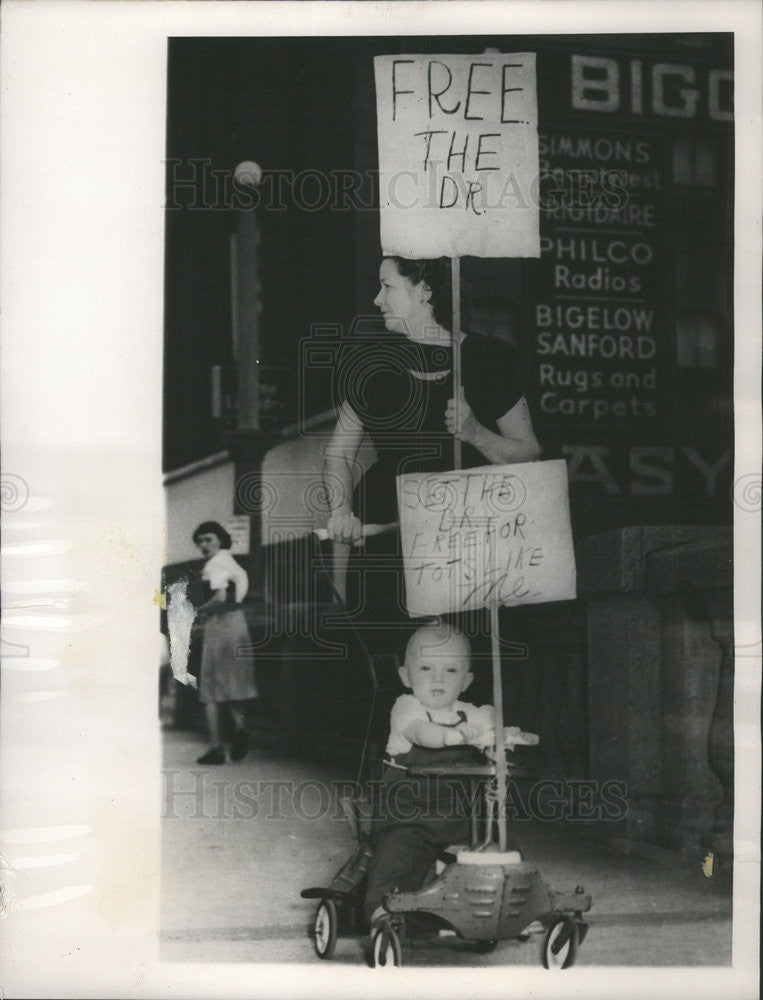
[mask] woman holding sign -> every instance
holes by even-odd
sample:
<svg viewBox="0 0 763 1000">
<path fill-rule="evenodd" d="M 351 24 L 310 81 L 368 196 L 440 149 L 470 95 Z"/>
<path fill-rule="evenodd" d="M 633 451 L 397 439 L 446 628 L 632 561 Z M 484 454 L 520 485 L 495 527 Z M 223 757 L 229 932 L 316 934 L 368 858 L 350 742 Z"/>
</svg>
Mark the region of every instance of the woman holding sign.
<svg viewBox="0 0 763 1000">
<path fill-rule="evenodd" d="M 449 259 L 415 260 L 385 256 L 379 269 L 380 290 L 374 302 L 381 312 L 390 338 L 350 351 L 339 373 L 341 401 L 337 424 L 324 461 L 324 477 L 330 510 L 327 535 L 335 542 L 350 546 L 366 535 L 366 548 L 376 547 L 370 536 L 397 538 L 396 475 L 408 472 L 443 472 L 454 468 L 453 442 L 457 437 L 462 443 L 462 467 L 535 461 L 541 453 L 522 388 L 516 356 L 510 345 L 497 339 L 456 332 L 460 344 L 462 385 L 458 401 L 453 394 L 451 265 Z M 376 451 L 377 461 L 355 486 L 358 453 L 367 435 Z M 347 548 L 335 550 L 335 579 L 342 595 Z"/>
</svg>

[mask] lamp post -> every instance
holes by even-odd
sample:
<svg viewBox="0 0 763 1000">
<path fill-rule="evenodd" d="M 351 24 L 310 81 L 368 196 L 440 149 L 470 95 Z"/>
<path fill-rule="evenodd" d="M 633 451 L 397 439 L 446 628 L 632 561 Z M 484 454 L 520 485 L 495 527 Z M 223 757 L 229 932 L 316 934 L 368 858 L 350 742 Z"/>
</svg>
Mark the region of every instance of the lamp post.
<svg viewBox="0 0 763 1000">
<path fill-rule="evenodd" d="M 235 233 L 232 237 L 231 254 L 231 279 L 233 348 L 238 380 L 237 425 L 239 431 L 260 431 L 259 399 L 260 331 L 261 300 L 260 295 L 259 264 L 260 234 L 254 202 L 251 206 L 239 208 Z M 262 178 L 262 169 L 252 161 L 242 161 L 234 170 L 234 180 L 240 188 L 256 189 Z"/>
</svg>

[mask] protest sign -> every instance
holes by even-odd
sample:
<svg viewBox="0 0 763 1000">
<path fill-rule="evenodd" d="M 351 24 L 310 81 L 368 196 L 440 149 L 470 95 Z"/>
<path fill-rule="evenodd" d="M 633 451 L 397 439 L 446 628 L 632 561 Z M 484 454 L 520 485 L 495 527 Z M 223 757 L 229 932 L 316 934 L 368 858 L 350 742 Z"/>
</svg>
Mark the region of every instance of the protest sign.
<svg viewBox="0 0 763 1000">
<path fill-rule="evenodd" d="M 442 256 L 539 257 L 537 100 L 534 52 L 516 54 L 379 56 L 374 59 L 377 103 L 380 185 L 381 239 L 383 254 L 430 259 Z"/>
<path fill-rule="evenodd" d="M 508 606 L 572 599 L 576 596 L 574 554 L 569 514 L 566 464 L 563 459 L 543 462 L 484 467 L 441 473 L 416 473 L 399 476 L 397 480 L 407 611 L 412 617 L 478 609 L 496 604 Z"/>
</svg>

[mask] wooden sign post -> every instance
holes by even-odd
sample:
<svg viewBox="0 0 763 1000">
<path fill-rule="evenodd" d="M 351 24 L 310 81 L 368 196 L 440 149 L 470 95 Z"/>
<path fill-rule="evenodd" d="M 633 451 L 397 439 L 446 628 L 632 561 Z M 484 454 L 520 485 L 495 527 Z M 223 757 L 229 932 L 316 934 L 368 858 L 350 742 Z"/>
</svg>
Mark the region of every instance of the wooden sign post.
<svg viewBox="0 0 763 1000">
<path fill-rule="evenodd" d="M 459 420 L 460 394 L 462 381 L 461 376 L 461 366 L 460 335 L 461 331 L 460 312 L 460 257 L 453 257 L 451 263 L 452 309 L 452 361 L 453 367 L 452 378 L 456 415 L 456 420 Z M 454 439 L 454 469 L 461 469 L 461 441 L 458 437 Z"/>
</svg>

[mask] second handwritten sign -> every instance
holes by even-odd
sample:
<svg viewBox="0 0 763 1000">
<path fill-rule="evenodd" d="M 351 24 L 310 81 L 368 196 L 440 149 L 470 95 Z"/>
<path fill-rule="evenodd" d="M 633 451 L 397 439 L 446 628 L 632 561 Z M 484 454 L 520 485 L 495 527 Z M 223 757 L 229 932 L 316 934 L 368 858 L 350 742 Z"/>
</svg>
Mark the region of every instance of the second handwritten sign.
<svg viewBox="0 0 763 1000">
<path fill-rule="evenodd" d="M 573 599 L 576 595 L 575 560 L 570 526 L 566 463 L 562 460 L 502 466 L 495 466 L 436 474 L 420 473 L 399 476 L 397 481 L 408 613 L 417 616 L 478 609 L 492 604 L 511 605 Z"/>
</svg>

